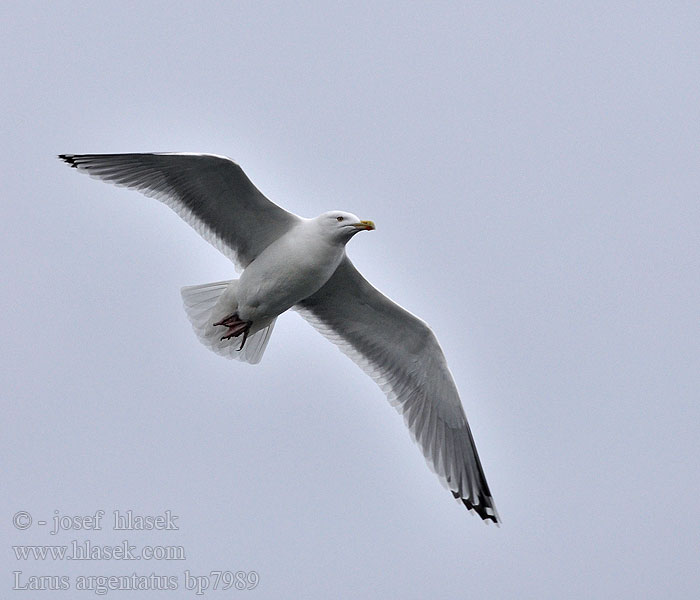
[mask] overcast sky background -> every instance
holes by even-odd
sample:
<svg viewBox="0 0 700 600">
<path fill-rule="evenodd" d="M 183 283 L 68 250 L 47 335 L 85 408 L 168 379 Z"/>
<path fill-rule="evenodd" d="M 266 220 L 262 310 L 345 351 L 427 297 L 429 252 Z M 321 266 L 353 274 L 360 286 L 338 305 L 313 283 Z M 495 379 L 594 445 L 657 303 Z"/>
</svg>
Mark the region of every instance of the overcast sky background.
<svg viewBox="0 0 700 600">
<path fill-rule="evenodd" d="M 595 2 L 372 4 L 288 3 L 55 3 L 22 1 L 3 3 L 2 120 L 2 420 L 3 492 L 0 503 L 3 568 L 0 596 L 25 599 L 27 592 L 11 592 L 12 575 L 179 574 L 181 588 L 173 592 L 108 592 L 113 598 L 194 598 L 182 587 L 184 571 L 257 570 L 257 598 L 697 598 L 700 582 L 700 317 L 700 48 L 699 3 Z M 89 179 L 54 159 L 59 152 L 189 151 L 218 153 L 234 157 L 267 197 L 303 217 L 341 208 L 376 222 L 378 231 L 353 238 L 348 252 L 360 270 L 382 291 L 433 325 L 453 371 L 504 526 L 489 527 L 452 500 L 427 467 L 399 417 L 367 376 L 294 313 L 280 318 L 260 366 L 225 361 L 198 344 L 180 304 L 180 286 L 232 278 L 233 266 L 166 207 L 151 199 Z M 85 516 L 99 509 L 179 514 L 180 531 L 125 535 L 109 530 L 49 535 L 45 529 L 14 530 L 10 519 L 18 509 L 49 521 L 54 512 Z M 117 545 L 126 537 L 135 544 L 184 545 L 186 562 L 91 562 L 16 561 L 10 545 L 67 543 L 74 539 Z M 93 597 L 73 590 L 34 597 Z M 232 592 L 211 591 L 203 597 L 230 598 Z"/>
</svg>

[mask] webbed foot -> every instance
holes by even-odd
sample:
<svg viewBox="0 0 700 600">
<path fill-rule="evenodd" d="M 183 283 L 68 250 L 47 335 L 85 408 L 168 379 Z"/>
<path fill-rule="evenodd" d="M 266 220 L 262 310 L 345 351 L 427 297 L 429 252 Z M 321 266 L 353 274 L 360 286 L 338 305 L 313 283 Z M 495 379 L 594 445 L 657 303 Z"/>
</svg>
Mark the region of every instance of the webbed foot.
<svg viewBox="0 0 700 600">
<path fill-rule="evenodd" d="M 252 324 L 252 321 L 244 321 L 240 319 L 236 313 L 233 314 L 212 325 L 214 326 L 224 326 L 228 328 L 228 331 L 219 339 L 225 340 L 243 335 L 243 339 L 238 351 L 242 350 L 247 339 L 250 328 Z"/>
</svg>

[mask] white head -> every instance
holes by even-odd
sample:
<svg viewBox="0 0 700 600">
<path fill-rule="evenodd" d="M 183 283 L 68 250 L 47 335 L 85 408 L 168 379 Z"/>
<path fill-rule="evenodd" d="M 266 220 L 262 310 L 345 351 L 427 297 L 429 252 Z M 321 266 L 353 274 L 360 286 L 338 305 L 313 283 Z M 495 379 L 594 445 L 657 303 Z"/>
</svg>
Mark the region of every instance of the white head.
<svg viewBox="0 0 700 600">
<path fill-rule="evenodd" d="M 354 214 L 342 211 L 330 211 L 318 216 L 314 220 L 324 232 L 328 234 L 334 239 L 339 240 L 345 243 L 353 236 L 360 231 L 365 231 L 374 230 L 376 225 L 371 221 L 361 220 Z"/>
</svg>

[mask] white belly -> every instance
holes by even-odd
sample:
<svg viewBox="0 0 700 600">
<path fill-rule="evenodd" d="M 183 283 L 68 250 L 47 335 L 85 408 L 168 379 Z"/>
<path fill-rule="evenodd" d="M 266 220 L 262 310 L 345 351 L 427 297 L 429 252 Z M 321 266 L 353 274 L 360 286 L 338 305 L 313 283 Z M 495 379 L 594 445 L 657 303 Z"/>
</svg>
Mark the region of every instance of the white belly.
<svg viewBox="0 0 700 600">
<path fill-rule="evenodd" d="M 269 246 L 245 269 L 239 281 L 237 293 L 238 297 L 238 316 L 245 321 L 256 321 L 273 318 L 314 293 L 328 280 L 340 263 L 344 254 L 344 247 L 307 234 L 301 227 L 292 231 Z"/>
</svg>

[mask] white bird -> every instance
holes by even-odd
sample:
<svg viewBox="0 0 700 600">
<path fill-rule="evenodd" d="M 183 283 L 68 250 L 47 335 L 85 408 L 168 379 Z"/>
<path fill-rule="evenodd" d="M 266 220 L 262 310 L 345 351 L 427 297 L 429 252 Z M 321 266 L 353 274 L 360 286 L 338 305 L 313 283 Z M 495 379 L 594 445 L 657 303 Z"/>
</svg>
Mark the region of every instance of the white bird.
<svg viewBox="0 0 700 600">
<path fill-rule="evenodd" d="M 144 154 L 63 154 L 58 156 L 73 167 L 105 181 L 135 189 L 164 202 L 233 262 L 241 273 L 240 279 L 182 288 L 185 309 L 199 339 L 217 354 L 251 363 L 259 362 L 268 342 L 277 316 L 292 307 L 374 379 L 403 418 L 431 468 L 455 497 L 485 520 L 500 523 L 458 392 L 437 339 L 427 324 L 382 294 L 363 278 L 345 254 L 345 244 L 359 231 L 375 229 L 374 224 L 342 211 L 327 212 L 313 219 L 300 218 L 271 202 L 256 188 L 236 163 L 223 156 L 186 153 L 152 153 Z"/>
</svg>

